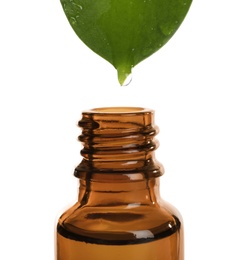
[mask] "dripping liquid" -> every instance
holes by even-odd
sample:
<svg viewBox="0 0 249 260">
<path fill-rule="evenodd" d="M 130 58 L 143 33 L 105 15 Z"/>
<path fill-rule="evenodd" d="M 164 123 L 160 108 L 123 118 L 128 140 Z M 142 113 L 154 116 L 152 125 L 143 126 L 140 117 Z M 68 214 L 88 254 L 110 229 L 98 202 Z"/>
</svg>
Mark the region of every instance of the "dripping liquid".
<svg viewBox="0 0 249 260">
<path fill-rule="evenodd" d="M 173 233 L 165 233 L 159 234 L 154 238 L 150 237 L 146 239 L 144 238 L 135 240 L 133 239 L 121 241 L 116 241 L 111 238 L 110 240 L 106 240 L 93 238 L 89 239 L 85 237 L 74 236 L 69 232 L 65 230 L 62 226 L 58 225 L 57 230 L 57 260 L 156 260 L 183 260 L 183 253 L 181 244 L 182 235 L 180 235 L 180 229 L 176 229 Z"/>
</svg>

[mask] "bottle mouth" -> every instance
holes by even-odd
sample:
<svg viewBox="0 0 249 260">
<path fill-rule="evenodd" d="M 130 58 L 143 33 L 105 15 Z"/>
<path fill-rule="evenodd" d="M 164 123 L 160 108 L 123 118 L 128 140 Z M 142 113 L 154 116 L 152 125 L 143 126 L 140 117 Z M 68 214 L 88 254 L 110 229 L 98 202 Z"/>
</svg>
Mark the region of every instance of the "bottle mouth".
<svg viewBox="0 0 249 260">
<path fill-rule="evenodd" d="M 153 110 L 147 108 L 137 107 L 102 107 L 98 108 L 94 108 L 87 111 L 88 112 L 92 113 L 111 114 L 119 114 L 140 113 L 153 112 Z"/>
<path fill-rule="evenodd" d="M 146 108 L 138 107 L 128 107 L 123 106 L 121 107 L 105 107 L 93 108 L 82 113 L 82 119 L 80 120 L 78 125 L 83 128 L 84 133 L 90 131 L 89 133 L 101 135 L 105 133 L 109 135 L 117 135 L 119 136 L 123 134 L 127 135 L 128 133 L 132 134 L 136 134 L 141 133 L 145 134 L 152 129 L 156 132 L 159 130 L 154 125 L 154 110 Z"/>
</svg>

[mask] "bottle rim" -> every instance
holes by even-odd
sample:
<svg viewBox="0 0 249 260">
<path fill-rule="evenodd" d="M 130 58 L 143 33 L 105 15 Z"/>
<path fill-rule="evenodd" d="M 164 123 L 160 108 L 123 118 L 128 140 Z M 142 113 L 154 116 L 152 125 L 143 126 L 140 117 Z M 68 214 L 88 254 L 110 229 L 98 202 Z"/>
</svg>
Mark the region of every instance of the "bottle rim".
<svg viewBox="0 0 249 260">
<path fill-rule="evenodd" d="M 89 113 L 106 114 L 129 114 L 146 113 L 152 113 L 155 111 L 153 110 L 148 108 L 138 107 L 120 106 L 122 107 L 103 107 L 95 108 L 88 110 L 82 112 L 85 113 Z"/>
</svg>

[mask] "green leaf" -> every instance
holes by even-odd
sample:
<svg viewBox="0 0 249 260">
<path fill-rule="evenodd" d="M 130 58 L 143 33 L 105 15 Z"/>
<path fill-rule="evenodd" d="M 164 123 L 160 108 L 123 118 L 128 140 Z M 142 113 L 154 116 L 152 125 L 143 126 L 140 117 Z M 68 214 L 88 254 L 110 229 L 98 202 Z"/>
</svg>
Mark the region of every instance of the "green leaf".
<svg viewBox="0 0 249 260">
<path fill-rule="evenodd" d="M 61 0 L 64 11 L 73 29 L 80 39 L 91 49 L 96 53 L 108 61 L 117 69 L 119 82 L 122 86 L 134 66 L 161 48 L 173 35 L 179 27 L 186 15 L 193 0 Z"/>
</svg>

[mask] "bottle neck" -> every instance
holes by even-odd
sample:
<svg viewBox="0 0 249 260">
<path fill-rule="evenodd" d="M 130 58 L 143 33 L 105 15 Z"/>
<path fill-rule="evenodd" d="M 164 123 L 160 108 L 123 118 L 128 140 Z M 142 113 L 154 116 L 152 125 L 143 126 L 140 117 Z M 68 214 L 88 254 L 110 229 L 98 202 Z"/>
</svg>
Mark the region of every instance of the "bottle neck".
<svg viewBox="0 0 249 260">
<path fill-rule="evenodd" d="M 82 133 L 78 139 L 84 144 L 81 153 L 83 159 L 79 166 L 75 169 L 74 175 L 80 179 L 80 184 L 79 203 L 104 204 L 113 203 L 117 204 L 122 203 L 126 205 L 140 203 L 148 204 L 155 203 L 159 194 L 158 190 L 159 182 L 156 178 L 163 174 L 163 167 L 154 159 L 154 151 L 158 147 L 158 143 L 154 137 L 158 133 L 158 129 L 154 124 L 154 114 L 152 110 L 140 108 L 101 108 L 83 112 L 79 125 L 82 129 Z"/>
<path fill-rule="evenodd" d="M 83 159 L 79 166 L 75 170 L 74 175 L 81 179 L 94 179 L 96 174 L 131 174 L 142 175 L 149 179 L 161 176 L 163 173 L 163 166 L 157 162 L 154 157 L 154 152 L 158 145 L 158 141 L 153 137 L 158 133 L 158 129 L 154 124 L 154 114 L 152 110 L 140 108 L 121 108 L 105 108 L 93 109 L 89 111 L 83 112 L 79 125 L 82 129 L 82 134 L 78 137 L 84 146 L 81 152 Z"/>
<path fill-rule="evenodd" d="M 94 178 L 86 179 L 80 179 L 80 184 L 78 201 L 82 204 L 89 204 L 92 206 L 112 206 L 115 202 L 115 206 L 120 206 L 137 207 L 143 205 L 156 205 L 160 199 L 159 188 L 159 178 L 147 178 L 139 174 L 97 174 Z"/>
</svg>

